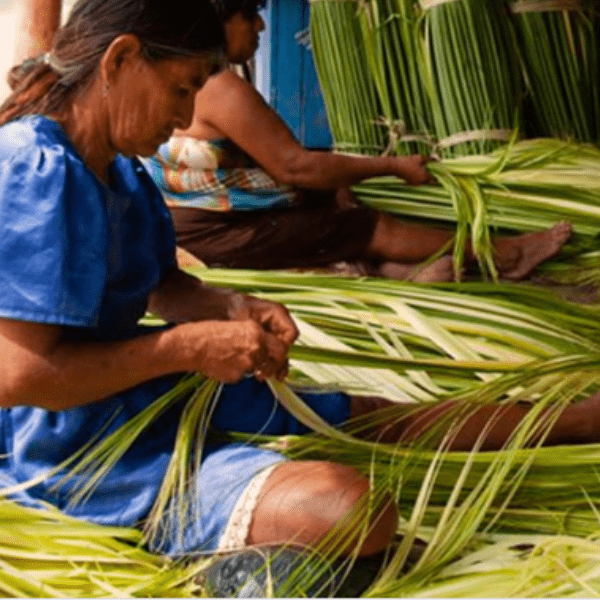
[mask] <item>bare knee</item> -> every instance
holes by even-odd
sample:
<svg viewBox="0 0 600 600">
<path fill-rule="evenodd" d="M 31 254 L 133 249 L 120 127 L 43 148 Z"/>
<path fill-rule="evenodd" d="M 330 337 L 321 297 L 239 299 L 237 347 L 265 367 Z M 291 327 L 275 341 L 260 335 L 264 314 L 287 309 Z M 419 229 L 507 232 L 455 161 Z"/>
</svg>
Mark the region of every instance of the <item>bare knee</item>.
<svg viewBox="0 0 600 600">
<path fill-rule="evenodd" d="M 362 540 L 360 555 L 367 555 L 381 551 L 389 544 L 396 530 L 397 520 L 397 510 L 393 503 L 388 499 L 377 508 L 370 517 L 367 529 L 363 532 L 356 524 L 352 527 L 350 521 L 358 519 L 364 524 L 369 487 L 369 481 L 351 467 L 324 461 L 294 461 L 279 466 L 271 475 L 265 484 L 254 513 L 247 542 L 251 544 L 292 543 L 316 547 L 330 530 L 336 528 L 341 534 L 334 539 L 335 545 L 340 544 L 340 537 L 348 536 L 348 541 L 343 550 L 346 554 L 355 550 L 358 540 Z"/>
</svg>

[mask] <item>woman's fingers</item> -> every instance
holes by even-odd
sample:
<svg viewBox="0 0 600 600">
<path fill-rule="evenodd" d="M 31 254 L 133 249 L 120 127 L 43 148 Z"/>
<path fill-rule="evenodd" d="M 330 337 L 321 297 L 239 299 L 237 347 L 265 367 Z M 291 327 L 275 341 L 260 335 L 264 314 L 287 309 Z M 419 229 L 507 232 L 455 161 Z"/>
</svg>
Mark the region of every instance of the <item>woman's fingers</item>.
<svg viewBox="0 0 600 600">
<path fill-rule="evenodd" d="M 185 345 L 193 354 L 191 366 L 191 370 L 198 370 L 208 376 L 226 383 L 233 383 L 250 374 L 262 379 L 270 377 L 283 378 L 287 373 L 287 361 L 288 345 L 282 342 L 279 337 L 266 331 L 261 325 L 251 318 L 243 321 L 225 321 L 199 322 L 192 325 L 191 334 Z"/>
<path fill-rule="evenodd" d="M 254 372 L 254 376 L 260 381 L 273 377 L 279 380 L 283 380 L 287 376 L 288 370 L 287 346 L 280 341 L 277 336 L 267 333 L 265 335 L 265 346 L 266 354 L 259 359 Z"/>
</svg>

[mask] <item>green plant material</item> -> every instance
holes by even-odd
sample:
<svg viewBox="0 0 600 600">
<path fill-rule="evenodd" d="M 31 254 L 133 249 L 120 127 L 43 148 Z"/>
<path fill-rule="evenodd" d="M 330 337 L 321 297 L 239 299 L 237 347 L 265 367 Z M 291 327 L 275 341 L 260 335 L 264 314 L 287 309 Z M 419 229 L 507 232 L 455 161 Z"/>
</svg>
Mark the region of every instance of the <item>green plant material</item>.
<svg viewBox="0 0 600 600">
<path fill-rule="evenodd" d="M 532 132 L 535 136 L 565 138 L 594 143 L 600 142 L 600 16 L 596 2 L 592 0 L 582 0 L 575 5 L 563 10 L 558 7 L 544 7 L 531 0 L 520 0 L 509 4 L 513 11 L 512 18 L 525 68 L 532 106 L 531 115 L 533 119 Z"/>
<path fill-rule="evenodd" d="M 563 261 L 575 262 L 572 281 L 599 281 L 600 266 L 595 260 L 600 243 L 600 150 L 596 146 L 545 138 L 512 143 L 486 155 L 441 160 L 430 164 L 429 169 L 442 186 L 410 187 L 392 178 L 375 178 L 352 187 L 360 200 L 367 205 L 407 218 L 434 219 L 456 224 L 459 241 L 455 246 L 457 267 L 462 264 L 463 240 L 468 232 L 472 237 L 477 257 L 484 273 L 494 276 L 490 238 L 492 232 L 525 232 L 546 229 L 562 219 L 570 222 L 576 235 L 573 245 L 569 246 L 551 264 L 559 265 Z M 567 279 L 567 264 L 560 269 L 563 280 Z"/>
<path fill-rule="evenodd" d="M 425 63 L 424 49 L 420 32 L 420 9 L 414 0 L 370 0 L 361 2 L 358 16 L 362 30 L 364 47 L 368 65 L 376 86 L 382 116 L 377 121 L 389 138 L 386 153 L 395 154 L 429 153 L 431 149 L 430 129 L 433 118 L 431 104 L 422 73 Z M 321 83 L 326 87 L 330 84 L 326 79 Z"/>
<path fill-rule="evenodd" d="M 426 74 L 430 87 L 434 118 L 433 131 L 443 156 L 478 154 L 488 152 L 509 139 L 521 106 L 521 76 L 508 19 L 501 3 L 491 0 L 463 0 L 456 2 L 435 2 L 419 0 L 424 13 L 423 37 L 426 50 L 427 68 Z"/>
<path fill-rule="evenodd" d="M 490 379 L 490 374 L 518 370 L 529 362 L 557 356 L 597 353 L 600 328 L 598 309 L 562 301 L 550 292 L 517 285 L 472 284 L 427 286 L 383 279 L 353 279 L 301 273 L 207 269 L 190 270 L 209 284 L 229 287 L 286 305 L 296 320 L 301 336 L 291 350 L 291 382 L 298 384 L 341 387 L 355 393 L 383 395 L 399 401 L 428 402 Z"/>
<path fill-rule="evenodd" d="M 201 508 L 196 501 L 198 497 L 194 489 L 190 489 L 190 482 L 194 481 L 193 476 L 200 468 L 203 447 L 209 422 L 220 393 L 221 385 L 213 380 L 207 380 L 196 389 L 188 400 L 181 416 L 172 456 L 160 489 L 144 527 L 147 540 L 152 540 L 158 548 L 164 539 L 174 539 L 173 529 L 179 534 L 178 543 L 183 546 L 184 523 L 193 515 L 200 516 Z"/>
<path fill-rule="evenodd" d="M 384 133 L 376 123 L 380 113 L 376 95 L 375 84 L 367 66 L 367 58 L 362 40 L 361 28 L 357 15 L 359 4 L 356 0 L 320 0 L 311 4 L 310 21 L 311 45 L 314 51 L 315 66 L 322 88 L 329 123 L 336 149 L 346 152 L 368 154 L 378 154 L 384 149 Z"/>
<path fill-rule="evenodd" d="M 53 507 L 30 508 L 5 499 L 0 501 L 0 591 L 4 597 L 54 597 L 58 598 L 127 597 L 188 597 L 201 594 L 203 589 L 193 580 L 196 574 L 206 561 L 199 560 L 189 564 L 178 563 L 168 558 L 151 554 L 142 549 L 142 533 L 136 529 L 121 527 L 108 527 L 88 523 L 66 516 Z"/>
</svg>

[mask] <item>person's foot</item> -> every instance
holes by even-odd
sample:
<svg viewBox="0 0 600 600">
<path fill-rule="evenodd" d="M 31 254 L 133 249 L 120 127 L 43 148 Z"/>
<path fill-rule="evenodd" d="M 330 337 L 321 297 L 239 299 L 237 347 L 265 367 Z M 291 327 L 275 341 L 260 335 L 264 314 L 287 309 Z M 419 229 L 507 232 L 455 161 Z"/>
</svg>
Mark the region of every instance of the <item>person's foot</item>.
<svg viewBox="0 0 600 600">
<path fill-rule="evenodd" d="M 498 239 L 495 243 L 496 255 L 496 264 L 500 277 L 511 280 L 520 280 L 525 278 L 538 266 L 543 262 L 556 255 L 571 235 L 571 225 L 567 222 L 560 222 L 548 230 L 520 235 L 515 237 Z"/>
<path fill-rule="evenodd" d="M 453 261 L 451 256 L 443 256 L 432 263 L 422 267 L 393 262 L 385 262 L 380 265 L 378 269 L 379 276 L 386 277 L 392 279 L 409 281 L 421 283 L 426 283 L 447 282 L 454 281 L 455 275 L 453 265 Z"/>
</svg>

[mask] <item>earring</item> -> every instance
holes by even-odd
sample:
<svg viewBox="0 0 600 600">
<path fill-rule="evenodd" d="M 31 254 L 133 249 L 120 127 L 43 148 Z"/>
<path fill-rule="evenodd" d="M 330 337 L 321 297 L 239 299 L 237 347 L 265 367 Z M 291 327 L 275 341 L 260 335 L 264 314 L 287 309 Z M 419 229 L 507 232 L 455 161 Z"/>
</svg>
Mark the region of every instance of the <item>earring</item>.
<svg viewBox="0 0 600 600">
<path fill-rule="evenodd" d="M 103 92 L 103 96 L 106 97 L 108 96 L 110 87 L 108 82 L 106 82 L 104 86 Z"/>
</svg>

